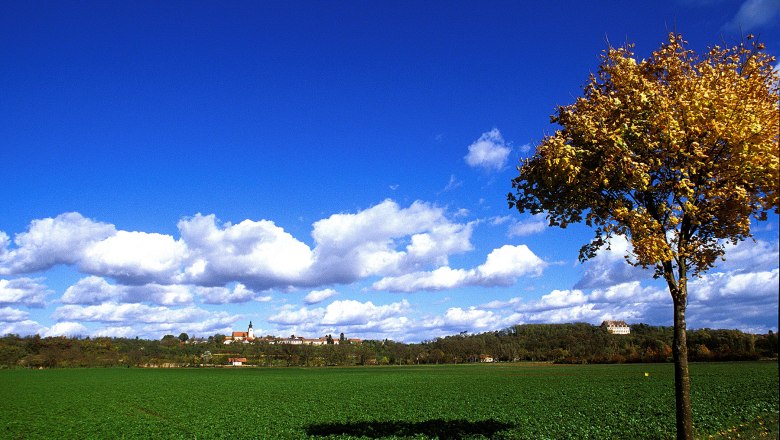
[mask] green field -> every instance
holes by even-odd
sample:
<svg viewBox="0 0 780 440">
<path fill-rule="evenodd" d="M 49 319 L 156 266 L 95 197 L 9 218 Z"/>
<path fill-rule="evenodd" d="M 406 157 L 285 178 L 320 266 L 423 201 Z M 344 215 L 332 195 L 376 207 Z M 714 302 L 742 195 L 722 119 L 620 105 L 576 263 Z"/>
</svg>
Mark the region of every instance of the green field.
<svg viewBox="0 0 780 440">
<path fill-rule="evenodd" d="M 674 438 L 673 366 L 669 364 L 564 366 L 542 365 L 484 365 L 305 369 L 301 368 L 145 369 L 90 369 L 0 370 L 0 438 L 233 438 L 435 438 L 446 439 L 479 438 L 533 439 Z M 762 431 L 766 419 L 778 418 L 778 363 L 771 362 L 695 364 L 691 366 L 694 424 L 700 439 L 748 424 Z M 777 427 L 771 427 L 769 435 L 777 439 Z"/>
</svg>

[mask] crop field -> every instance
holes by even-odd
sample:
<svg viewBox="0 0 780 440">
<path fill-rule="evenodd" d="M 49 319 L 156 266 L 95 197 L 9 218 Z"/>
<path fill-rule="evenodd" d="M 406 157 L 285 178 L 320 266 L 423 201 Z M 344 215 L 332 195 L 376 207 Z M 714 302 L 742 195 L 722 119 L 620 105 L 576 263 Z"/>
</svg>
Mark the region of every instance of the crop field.
<svg viewBox="0 0 780 440">
<path fill-rule="evenodd" d="M 20 439 L 51 438 L 169 438 L 282 439 L 415 438 L 463 439 L 468 438 L 527 439 L 642 438 L 657 439 L 674 437 L 673 365 L 669 364 L 636 365 L 483 365 L 339 368 L 100 369 L 0 370 L 0 438 Z M 727 434 L 745 423 L 762 426 L 767 418 L 778 420 L 778 366 L 776 362 L 691 364 L 694 425 L 699 438 Z M 767 434 L 778 438 L 776 425 Z"/>
</svg>

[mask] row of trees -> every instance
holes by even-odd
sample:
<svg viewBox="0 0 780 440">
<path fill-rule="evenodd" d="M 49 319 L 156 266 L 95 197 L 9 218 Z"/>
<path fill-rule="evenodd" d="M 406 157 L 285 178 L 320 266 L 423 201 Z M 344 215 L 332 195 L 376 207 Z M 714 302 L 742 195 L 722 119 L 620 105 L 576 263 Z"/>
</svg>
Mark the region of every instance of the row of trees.
<svg viewBox="0 0 780 440">
<path fill-rule="evenodd" d="M 500 331 L 477 334 L 460 334 L 414 344 L 372 340 L 357 344 L 324 345 L 320 346 L 271 344 L 265 342 L 222 344 L 218 334 L 198 343 L 187 343 L 188 337 L 167 335 L 160 340 L 113 338 L 75 338 L 8 335 L 0 339 L 0 368 L 27 367 L 35 368 L 115 366 L 140 367 L 226 365 L 230 357 L 245 357 L 250 365 L 269 366 L 396 365 L 482 362 L 488 356 L 499 362 L 518 362 L 527 361 L 569 363 L 667 362 L 672 361 L 673 328 L 633 324 L 630 335 L 612 335 L 602 327 L 583 323 L 518 325 Z M 751 360 L 777 357 L 778 343 L 776 334 L 753 335 L 736 330 L 701 329 L 687 332 L 691 360 L 701 361 L 722 360 Z"/>
<path fill-rule="evenodd" d="M 612 335 L 603 328 L 583 323 L 550 325 L 519 325 L 497 332 L 474 335 L 457 335 L 430 341 L 425 344 L 448 354 L 448 360 L 469 362 L 479 360 L 475 353 L 488 353 L 497 361 L 536 361 L 566 363 L 614 363 L 637 362 L 667 362 L 672 360 L 673 328 L 638 324 L 631 326 L 631 335 Z M 753 335 L 734 330 L 722 330 L 702 329 L 687 332 L 693 361 L 725 360 L 750 360 L 777 356 L 777 335 L 771 332 L 764 335 Z"/>
</svg>

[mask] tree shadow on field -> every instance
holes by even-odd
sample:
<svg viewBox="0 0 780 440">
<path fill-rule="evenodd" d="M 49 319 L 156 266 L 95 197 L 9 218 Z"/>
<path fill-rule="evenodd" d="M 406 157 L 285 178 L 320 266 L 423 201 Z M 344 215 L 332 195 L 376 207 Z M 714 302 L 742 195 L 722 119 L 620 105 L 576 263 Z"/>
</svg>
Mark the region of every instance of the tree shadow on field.
<svg viewBox="0 0 780 440">
<path fill-rule="evenodd" d="M 307 435 L 314 436 L 347 435 L 352 436 L 373 438 L 394 437 L 411 437 L 423 435 L 432 438 L 437 438 L 441 440 L 459 440 L 472 438 L 478 436 L 493 438 L 497 433 L 514 427 L 514 425 L 494 420 L 472 421 L 434 419 L 422 422 L 386 421 L 366 421 L 347 423 L 331 423 L 313 424 L 306 427 Z"/>
</svg>

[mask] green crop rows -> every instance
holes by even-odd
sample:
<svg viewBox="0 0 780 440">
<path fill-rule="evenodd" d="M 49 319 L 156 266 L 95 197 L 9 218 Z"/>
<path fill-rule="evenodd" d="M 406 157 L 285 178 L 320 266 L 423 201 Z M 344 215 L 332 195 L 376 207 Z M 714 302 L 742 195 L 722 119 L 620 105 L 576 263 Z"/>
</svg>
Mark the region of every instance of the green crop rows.
<svg viewBox="0 0 780 440">
<path fill-rule="evenodd" d="M 674 438 L 673 366 L 669 364 L 642 365 L 535 366 L 529 365 L 491 365 L 299 369 L 104 369 L 0 370 L 0 438 L 185 438 L 266 439 L 281 438 L 426 438 L 457 439 L 468 438 L 535 439 Z M 699 438 L 778 412 L 778 367 L 776 363 L 740 363 L 696 364 L 691 365 L 694 423 Z"/>
</svg>

